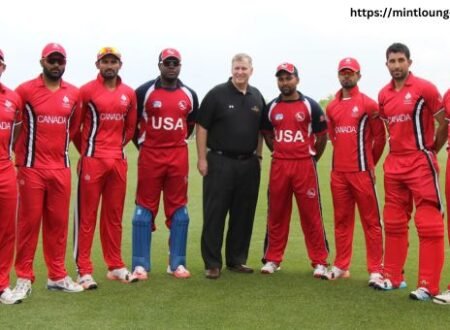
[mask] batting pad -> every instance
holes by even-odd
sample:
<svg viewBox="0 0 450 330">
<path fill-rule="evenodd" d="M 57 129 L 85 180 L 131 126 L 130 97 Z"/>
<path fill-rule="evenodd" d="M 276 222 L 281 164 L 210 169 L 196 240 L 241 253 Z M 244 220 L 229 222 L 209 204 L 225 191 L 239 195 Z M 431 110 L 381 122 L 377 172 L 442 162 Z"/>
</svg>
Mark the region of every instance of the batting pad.
<svg viewBox="0 0 450 330">
<path fill-rule="evenodd" d="M 150 253 L 151 249 L 152 227 L 152 213 L 147 209 L 142 206 L 136 205 L 135 211 L 132 222 L 132 269 L 134 270 L 136 266 L 140 266 L 144 267 L 146 271 L 150 271 L 151 267 Z"/>
<path fill-rule="evenodd" d="M 170 267 L 172 271 L 175 271 L 178 266 L 181 265 L 186 266 L 186 250 L 188 230 L 189 218 L 186 206 L 184 206 L 176 210 L 172 217 L 170 232 L 169 244 L 170 256 Z"/>
</svg>

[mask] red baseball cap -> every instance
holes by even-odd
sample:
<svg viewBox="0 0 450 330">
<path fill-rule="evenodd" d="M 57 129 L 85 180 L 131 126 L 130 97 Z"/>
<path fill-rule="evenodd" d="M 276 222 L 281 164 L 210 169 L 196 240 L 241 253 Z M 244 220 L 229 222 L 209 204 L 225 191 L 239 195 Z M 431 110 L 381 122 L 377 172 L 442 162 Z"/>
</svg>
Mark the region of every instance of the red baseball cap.
<svg viewBox="0 0 450 330">
<path fill-rule="evenodd" d="M 42 51 L 42 58 L 46 58 L 50 55 L 56 53 L 61 54 L 65 59 L 66 55 L 66 52 L 64 48 L 59 44 L 55 43 L 50 43 L 46 45 Z"/>
<path fill-rule="evenodd" d="M 338 72 L 344 69 L 348 69 L 353 71 L 355 72 L 359 72 L 360 70 L 360 66 L 357 60 L 353 58 L 349 57 L 343 59 L 339 62 L 338 71 Z"/>
<path fill-rule="evenodd" d="M 298 77 L 298 71 L 296 67 L 293 64 L 285 62 L 277 66 L 276 72 L 275 76 L 277 76 L 282 72 L 286 72 L 290 74 L 292 74 Z"/>
<path fill-rule="evenodd" d="M 173 48 L 167 48 L 162 50 L 159 56 L 159 61 L 161 62 L 169 58 L 174 58 L 180 61 L 181 61 L 181 56 L 178 50 L 177 50 Z"/>
<path fill-rule="evenodd" d="M 113 47 L 102 47 L 97 54 L 97 60 L 99 60 L 105 56 L 108 55 L 112 55 L 116 57 L 120 60 L 121 58 L 121 54 L 118 50 L 117 48 Z"/>
<path fill-rule="evenodd" d="M 0 61 L 4 62 L 4 54 L 2 50 L 0 48 Z"/>
</svg>

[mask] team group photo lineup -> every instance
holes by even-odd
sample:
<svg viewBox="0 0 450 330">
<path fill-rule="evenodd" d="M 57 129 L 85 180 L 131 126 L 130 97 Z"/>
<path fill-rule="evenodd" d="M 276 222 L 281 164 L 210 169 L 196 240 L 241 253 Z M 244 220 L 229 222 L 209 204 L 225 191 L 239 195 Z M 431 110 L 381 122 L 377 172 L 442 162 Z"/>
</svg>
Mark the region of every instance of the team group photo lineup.
<svg viewBox="0 0 450 330">
<path fill-rule="evenodd" d="M 11 89 L 0 81 L 0 304 L 14 305 L 25 301 L 32 293 L 36 279 L 34 264 L 37 249 L 42 247 L 47 274 L 46 289 L 68 293 L 81 293 L 88 290 L 102 290 L 96 279 L 104 274 L 95 273 L 92 255 L 98 230 L 102 255 L 107 269 L 106 279 L 127 284 L 152 280 L 152 236 L 155 231 L 167 230 L 169 234 L 166 250 L 156 253 L 168 253 L 166 273 L 176 279 L 185 280 L 198 275 L 189 268 L 187 252 L 190 221 L 188 195 L 189 171 L 197 171 L 202 179 L 201 218 L 200 251 L 189 257 L 202 259 L 204 280 L 222 280 L 224 270 L 244 275 L 256 272 L 269 277 L 281 271 L 288 241 L 294 199 L 313 277 L 326 282 L 350 278 L 354 236 L 355 219 L 360 218 L 365 245 L 367 284 L 372 289 L 386 291 L 405 289 L 407 284 L 404 270 L 409 248 L 409 226 L 415 226 L 418 242 L 418 280 L 405 295 L 415 300 L 450 306 L 450 275 L 443 272 L 446 246 L 450 241 L 450 231 L 445 230 L 448 219 L 444 205 L 450 205 L 450 161 L 445 171 L 439 169 L 437 153 L 444 153 L 449 140 L 450 90 L 442 94 L 431 81 L 413 74 L 411 49 L 400 41 L 386 46 L 384 62 L 391 80 L 380 86 L 377 100 L 368 96 L 358 87 L 364 69 L 351 53 L 335 64 L 339 90 L 323 105 L 301 91 L 299 63 L 283 62 L 273 68 L 272 82 L 279 90 L 279 96 L 263 95 L 251 82 L 254 63 L 250 53 L 236 53 L 230 60 L 230 77 L 224 82 L 212 87 L 201 100 L 194 89 L 179 78 L 183 63 L 182 54 L 175 48 L 163 48 L 154 62 L 159 74 L 134 89 L 121 79 L 120 72 L 125 59 L 118 48 L 105 45 L 93 56 L 98 74 L 79 88 L 65 80 L 64 73 L 70 58 L 62 44 L 52 42 L 44 45 L 38 57 L 41 73 Z M 267 193 L 266 231 L 261 254 L 262 267 L 255 269 L 247 265 L 258 198 Z M 326 182 L 332 196 L 333 232 L 325 232 L 319 181 Z M 327 147 L 332 149 L 331 171 L 327 177 L 318 175 L 317 166 Z M 136 177 L 127 177 L 129 169 L 125 147 L 133 144 L 138 153 Z M 0 47 L 0 76 L 15 74 L 7 69 L 9 50 Z M 124 217 L 126 199 L 135 200 L 132 220 Z M 124 256 L 122 240 L 125 235 L 131 238 L 131 258 Z M 263 155 L 271 155 L 268 177 L 262 176 Z M 126 196 L 127 180 L 137 180 L 136 191 Z M 377 197 L 376 179 L 384 184 L 384 202 Z M 76 163 L 70 162 L 69 147 L 72 143 L 76 151 Z M 73 254 L 65 255 L 71 234 L 73 238 Z M 71 272 L 66 265 L 72 256 L 77 270 Z M 189 157 L 196 157 L 196 168 L 189 169 Z M 131 221 L 131 232 L 123 230 L 123 221 Z M 439 178 L 445 174 L 445 189 L 441 192 Z M 261 190 L 260 181 L 268 181 L 268 191 Z M 376 166 L 382 168 L 382 177 L 376 176 Z M 327 235 L 334 237 L 334 246 L 329 245 Z M 330 260 L 330 249 L 334 249 L 334 260 Z M 188 148 L 189 138 L 196 147 Z M 161 204 L 160 220 L 155 221 Z"/>
</svg>

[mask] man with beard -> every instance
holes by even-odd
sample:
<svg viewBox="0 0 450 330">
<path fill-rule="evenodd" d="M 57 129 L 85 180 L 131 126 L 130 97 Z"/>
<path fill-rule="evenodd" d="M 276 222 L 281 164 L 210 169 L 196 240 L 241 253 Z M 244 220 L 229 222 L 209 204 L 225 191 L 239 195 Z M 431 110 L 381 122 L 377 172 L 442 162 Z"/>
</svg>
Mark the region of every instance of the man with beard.
<svg viewBox="0 0 450 330">
<path fill-rule="evenodd" d="M 132 261 L 134 273 L 139 279 L 146 280 L 151 269 L 151 260 L 150 256 L 152 231 L 156 230 L 155 221 L 158 211 L 162 191 L 166 219 L 165 224 L 170 231 L 169 244 L 169 264 L 166 272 L 176 278 L 190 278 L 190 273 L 186 267 L 186 250 L 189 218 L 187 208 L 188 170 L 188 151 L 186 139 L 191 135 L 198 106 L 197 94 L 178 79 L 181 67 L 181 55 L 176 49 L 168 48 L 160 51 L 158 67 L 161 74 L 156 79 L 146 82 L 136 90 L 138 105 L 138 123 L 134 142 L 139 149 L 138 170 L 138 179 L 136 197 L 136 207 L 132 223 L 133 227 L 132 242 Z"/>
<path fill-rule="evenodd" d="M 14 252 L 17 203 L 17 189 L 16 172 L 11 157 L 11 152 L 15 130 L 15 126 L 20 120 L 20 111 L 22 107 L 21 99 L 16 93 L 0 83 L 0 303 L 5 304 L 14 304 L 22 302 L 12 292 L 9 287 L 10 272 L 14 258 Z M 0 49 L 0 78 L 6 67 L 4 53 Z"/>
<path fill-rule="evenodd" d="M 384 279 L 376 283 L 375 288 L 388 290 L 406 287 L 403 271 L 408 249 L 408 225 L 414 205 L 415 209 L 414 220 L 419 238 L 419 267 L 417 289 L 410 293 L 410 298 L 416 300 L 428 300 L 439 292 L 439 285 L 444 259 L 444 236 L 443 209 L 439 186 L 438 169 L 436 154 L 446 142 L 447 134 L 447 125 L 441 97 L 436 87 L 428 81 L 414 76 L 409 70 L 412 62 L 408 47 L 400 43 L 393 43 L 386 51 L 386 65 L 393 80 L 381 90 L 378 97 L 381 118 L 386 121 L 389 133 L 390 151 L 384 163 L 385 206 L 383 215 L 385 227 Z M 439 123 L 436 131 L 434 120 Z"/>
<path fill-rule="evenodd" d="M 280 269 L 288 239 L 292 205 L 292 195 L 295 196 L 299 212 L 307 250 L 313 269 L 313 276 L 318 279 L 325 275 L 327 271 L 328 244 L 322 219 L 320 195 L 316 168 L 316 164 L 325 150 L 327 139 L 327 123 L 323 112 L 317 102 L 297 91 L 299 80 L 297 67 L 290 63 L 282 63 L 277 67 L 276 74 L 278 86 L 281 94 L 269 103 L 263 112 L 262 125 L 262 130 L 267 146 L 273 153 L 270 173 L 269 186 L 268 217 L 267 234 L 263 259 L 264 265 L 261 269 L 262 274 L 271 274 Z"/>
<path fill-rule="evenodd" d="M 246 265 L 252 232 L 255 212 L 258 196 L 261 166 L 260 167 L 262 140 L 259 135 L 261 112 L 265 105 L 264 99 L 259 90 L 249 84 L 249 80 L 253 72 L 252 59 L 248 54 L 240 53 L 232 57 L 231 70 L 232 76 L 226 83 L 220 84 L 209 91 L 202 102 L 197 122 L 196 137 L 198 159 L 197 167 L 203 178 L 203 212 L 204 220 L 201 241 L 201 249 L 206 271 L 205 276 L 209 279 L 216 279 L 220 277 L 223 262 L 221 253 L 226 216 L 229 212 L 228 230 L 226 240 L 225 254 L 227 270 L 244 274 L 252 274 L 254 270 Z"/>
<path fill-rule="evenodd" d="M 33 264 L 40 228 L 42 222 L 44 258 L 48 269 L 47 289 L 67 292 L 83 292 L 83 287 L 73 281 L 67 274 L 65 266 L 65 256 L 67 239 L 69 206 L 71 189 L 71 172 L 69 167 L 68 144 L 78 127 L 71 119 L 78 112 L 79 90 L 72 85 L 62 80 L 66 63 L 66 52 L 60 44 L 50 43 L 43 49 L 40 63 L 44 72 L 36 78 L 20 85 L 16 90 L 23 102 L 21 131 L 15 146 L 16 158 L 16 166 L 18 167 L 19 201 L 17 231 L 17 248 L 15 264 L 17 282 L 14 292 L 18 299 L 26 298 L 31 292 L 31 288 L 35 278 Z"/>
<path fill-rule="evenodd" d="M 349 277 L 349 271 L 352 254 L 352 246 L 355 215 L 355 205 L 357 203 L 366 241 L 367 268 L 369 275 L 369 285 L 373 286 L 376 281 L 381 278 L 383 249 L 381 221 L 375 187 L 375 180 L 374 167 L 380 158 L 386 141 L 384 125 L 379 116 L 377 103 L 359 91 L 357 84 L 361 77 L 359 64 L 356 59 L 347 57 L 340 61 L 338 68 L 338 78 L 342 87 L 327 107 L 328 130 L 330 139 L 333 145 L 333 156 L 331 176 L 331 190 L 333 199 L 336 253 L 334 264 L 330 271 L 322 278 L 330 280 Z"/>
<path fill-rule="evenodd" d="M 132 88 L 123 83 L 118 73 L 122 66 L 121 55 L 117 49 L 112 47 L 102 47 L 97 55 L 96 67 L 99 71 L 98 77 L 80 88 L 80 118 L 81 128 L 74 142 L 81 155 L 78 171 L 78 195 L 74 221 L 75 231 L 74 255 L 78 270 L 78 282 L 85 289 L 94 289 L 98 287 L 93 277 L 93 266 L 90 256 L 99 204 L 101 198 L 100 235 L 104 259 L 108 267 L 107 278 L 111 280 L 118 280 L 124 283 L 135 283 L 138 279 L 129 272 L 121 256 L 122 224 L 123 211 L 126 191 L 127 161 L 124 152 L 125 145 L 132 139 L 136 122 L 136 98 Z"/>
</svg>

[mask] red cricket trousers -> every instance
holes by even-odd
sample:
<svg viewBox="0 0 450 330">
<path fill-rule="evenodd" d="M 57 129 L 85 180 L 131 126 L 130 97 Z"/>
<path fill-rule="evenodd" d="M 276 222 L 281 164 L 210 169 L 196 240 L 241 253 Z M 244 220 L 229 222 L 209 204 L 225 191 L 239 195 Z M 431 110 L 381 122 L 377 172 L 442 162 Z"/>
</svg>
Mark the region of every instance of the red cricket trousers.
<svg viewBox="0 0 450 330">
<path fill-rule="evenodd" d="M 382 273 L 383 243 L 381 222 L 374 182 L 370 172 L 366 171 L 362 172 L 343 172 L 331 171 L 331 188 L 333 200 L 335 233 L 336 254 L 334 265 L 343 270 L 349 270 L 352 256 L 352 248 L 355 218 L 355 204 L 358 208 L 365 237 L 366 249 L 367 269 L 369 273 Z"/>
<path fill-rule="evenodd" d="M 277 159 L 272 160 L 269 183 L 268 237 L 264 259 L 279 264 L 283 259 L 285 249 L 287 245 L 292 208 L 292 196 L 294 195 L 297 202 L 301 226 L 304 234 L 307 251 L 313 267 L 319 264 L 323 265 L 327 265 L 328 250 L 328 245 L 322 220 L 319 188 L 318 183 L 315 161 L 311 158 L 293 160 Z"/>
<path fill-rule="evenodd" d="M 55 169 L 43 169 L 19 167 L 17 177 L 19 189 L 19 200 L 17 234 L 17 251 L 15 265 L 17 277 L 29 279 L 34 283 L 35 277 L 33 265 L 40 229 L 42 223 L 43 246 L 45 262 L 48 269 L 48 279 L 57 280 L 64 278 L 67 274 L 65 266 L 65 260 L 68 226 L 68 217 L 71 188 L 71 173 L 69 168 Z"/>
<path fill-rule="evenodd" d="M 126 192 L 127 161 L 123 159 L 117 159 L 86 157 L 82 157 L 80 161 L 78 185 L 78 194 L 75 217 L 75 236 L 74 253 L 79 275 L 93 274 L 93 265 L 91 259 L 91 251 L 97 219 L 97 214 L 100 202 L 102 203 L 100 217 L 100 237 L 104 260 L 109 270 L 125 267 L 121 253 L 123 211 Z"/>
<path fill-rule="evenodd" d="M 11 161 L 0 161 L 0 291 L 3 291 L 4 289 L 9 287 L 9 277 L 14 257 L 15 230 L 15 226 L 17 207 L 17 189 L 16 172 Z"/>
</svg>

